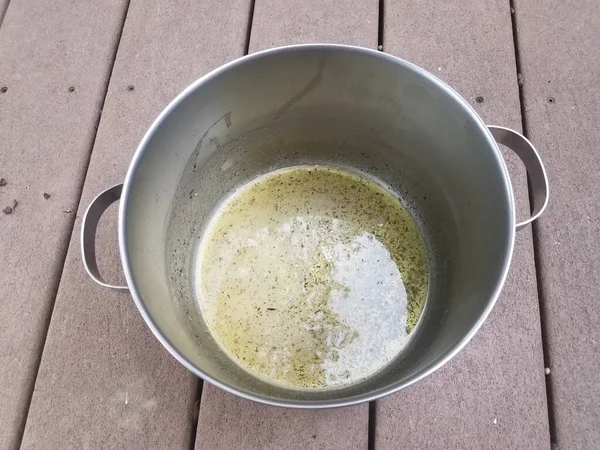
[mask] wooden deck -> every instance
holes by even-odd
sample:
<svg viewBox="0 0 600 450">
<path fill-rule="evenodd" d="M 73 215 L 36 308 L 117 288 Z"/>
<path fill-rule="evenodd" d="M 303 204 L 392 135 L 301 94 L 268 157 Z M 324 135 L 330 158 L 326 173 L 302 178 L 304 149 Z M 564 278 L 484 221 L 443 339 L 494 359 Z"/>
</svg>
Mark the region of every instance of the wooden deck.
<svg viewBox="0 0 600 450">
<path fill-rule="evenodd" d="M 0 0 L 0 179 L 0 208 L 13 207 L 10 214 L 0 213 L 0 449 L 32 448 L 361 449 L 550 449 L 596 449 L 600 447 L 600 210 L 600 52 L 600 5 L 597 0 L 462 0 L 454 3 L 429 0 L 113 0 L 102 2 L 74 0 Z M 519 233 L 509 279 L 494 311 L 472 342 L 443 369 L 409 389 L 368 405 L 325 411 L 286 410 L 247 402 L 200 381 L 176 362 L 150 333 L 129 296 L 97 287 L 85 274 L 80 258 L 80 217 L 93 196 L 109 185 L 122 181 L 134 150 L 148 126 L 169 101 L 186 86 L 210 70 L 245 53 L 282 45 L 307 42 L 334 42 L 377 48 L 419 64 L 457 89 L 489 123 L 520 129 L 536 144 L 546 164 L 551 186 L 551 204 L 541 221 Z M 122 279 L 116 242 L 116 211 L 114 207 L 101 222 L 101 267 L 109 280 Z M 507 154 L 520 216 L 525 217 L 529 209 L 526 176 L 519 162 Z"/>
</svg>

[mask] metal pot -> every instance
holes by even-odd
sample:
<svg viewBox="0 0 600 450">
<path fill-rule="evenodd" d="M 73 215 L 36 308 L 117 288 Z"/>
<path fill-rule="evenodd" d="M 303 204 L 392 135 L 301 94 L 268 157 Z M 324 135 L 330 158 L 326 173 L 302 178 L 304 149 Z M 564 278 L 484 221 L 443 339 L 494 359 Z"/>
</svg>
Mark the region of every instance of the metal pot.
<svg viewBox="0 0 600 450">
<path fill-rule="evenodd" d="M 171 354 L 196 375 L 234 394 L 263 403 L 301 408 L 343 406 L 373 400 L 406 387 L 440 368 L 469 341 L 485 320 L 497 299 L 509 269 L 516 230 L 540 216 L 548 200 L 548 183 L 542 163 L 532 144 L 518 133 L 501 127 L 487 127 L 468 103 L 444 83 L 419 67 L 384 53 L 340 45 L 300 45 L 269 50 L 238 59 L 208 74 L 188 87 L 161 113 L 141 141 L 124 182 L 101 193 L 88 208 L 82 226 L 82 259 L 92 279 L 109 288 L 129 289 L 148 326 Z M 431 273 L 426 307 L 408 345 L 393 362 L 367 379 L 341 388 L 316 390 L 284 388 L 252 375 L 227 356 L 214 339 L 201 316 L 194 285 L 197 245 L 213 212 L 234 190 L 267 172 L 302 164 L 321 164 L 352 168 L 384 183 L 410 205 L 427 241 Z M 128 287 L 112 286 L 101 279 L 95 259 L 95 237 L 98 221 L 104 210 L 121 196 L 118 241 Z M 533 195 L 533 212 L 531 218 L 517 225 L 512 188 L 507 170 L 496 142 L 506 145 L 521 157 L 528 171 Z"/>
</svg>

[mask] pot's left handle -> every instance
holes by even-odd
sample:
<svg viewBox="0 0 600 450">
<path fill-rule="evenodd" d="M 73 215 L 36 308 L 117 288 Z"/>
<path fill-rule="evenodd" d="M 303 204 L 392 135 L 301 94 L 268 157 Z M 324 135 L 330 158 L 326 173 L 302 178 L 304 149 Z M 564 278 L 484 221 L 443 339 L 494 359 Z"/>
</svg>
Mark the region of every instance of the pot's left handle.
<svg viewBox="0 0 600 450">
<path fill-rule="evenodd" d="M 99 272 L 96 257 L 96 232 L 99 221 L 102 215 L 108 207 L 120 198 L 123 186 L 121 183 L 102 192 L 91 202 L 84 215 L 82 223 L 81 240 L 81 247 L 83 263 L 88 275 L 97 283 L 108 288 L 120 290 L 125 290 L 129 287 L 114 285 L 105 282 Z"/>
</svg>

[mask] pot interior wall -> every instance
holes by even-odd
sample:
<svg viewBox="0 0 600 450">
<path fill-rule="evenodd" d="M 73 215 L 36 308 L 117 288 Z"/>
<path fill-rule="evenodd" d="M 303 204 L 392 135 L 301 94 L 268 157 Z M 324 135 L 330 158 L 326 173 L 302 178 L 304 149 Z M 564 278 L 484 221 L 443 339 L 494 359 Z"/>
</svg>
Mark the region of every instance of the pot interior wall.
<svg viewBox="0 0 600 450">
<path fill-rule="evenodd" d="M 208 376 L 243 393 L 267 399 L 314 402 L 355 399 L 370 393 L 409 383 L 445 359 L 468 336 L 490 308 L 511 254 L 513 212 L 504 165 L 478 118 L 455 95 L 417 69 L 372 52 L 336 47 L 313 49 L 300 47 L 281 53 L 267 53 L 225 69 L 192 90 L 161 119 L 144 144 L 131 172 L 123 218 L 126 247 L 125 263 L 129 266 L 137 294 L 155 327 L 185 360 Z M 409 344 L 394 362 L 365 381 L 340 389 L 307 391 L 281 388 L 252 376 L 226 356 L 213 339 L 201 316 L 195 286 L 197 245 L 209 220 L 224 200 L 240 186 L 270 171 L 301 164 L 321 164 L 355 170 L 389 187 L 415 215 L 428 245 L 431 277 L 426 308 Z"/>
</svg>

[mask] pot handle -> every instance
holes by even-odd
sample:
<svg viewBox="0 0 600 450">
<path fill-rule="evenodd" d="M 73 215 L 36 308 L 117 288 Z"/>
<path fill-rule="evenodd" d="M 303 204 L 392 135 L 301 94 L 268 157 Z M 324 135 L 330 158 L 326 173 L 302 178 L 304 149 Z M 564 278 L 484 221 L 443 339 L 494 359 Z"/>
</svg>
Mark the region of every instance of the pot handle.
<svg viewBox="0 0 600 450">
<path fill-rule="evenodd" d="M 513 130 L 499 126 L 487 126 L 497 143 L 502 144 L 511 149 L 521 159 L 525 166 L 529 177 L 532 196 L 533 210 L 530 218 L 516 224 L 516 230 L 520 230 L 538 218 L 543 212 L 548 204 L 549 194 L 549 188 L 547 176 L 543 163 L 537 151 L 531 142 L 521 134 Z"/>
<path fill-rule="evenodd" d="M 83 217 L 81 232 L 81 247 L 83 264 L 89 276 L 97 283 L 108 288 L 120 290 L 125 290 L 129 287 L 114 285 L 105 282 L 99 272 L 96 259 L 96 232 L 99 221 L 102 215 L 108 207 L 120 198 L 123 186 L 123 182 L 101 192 L 90 204 Z"/>
</svg>

